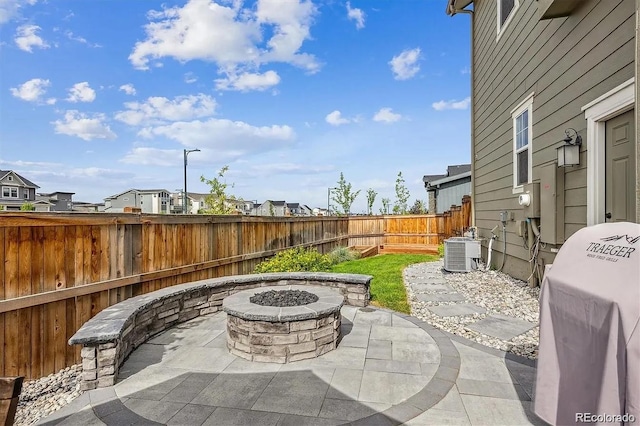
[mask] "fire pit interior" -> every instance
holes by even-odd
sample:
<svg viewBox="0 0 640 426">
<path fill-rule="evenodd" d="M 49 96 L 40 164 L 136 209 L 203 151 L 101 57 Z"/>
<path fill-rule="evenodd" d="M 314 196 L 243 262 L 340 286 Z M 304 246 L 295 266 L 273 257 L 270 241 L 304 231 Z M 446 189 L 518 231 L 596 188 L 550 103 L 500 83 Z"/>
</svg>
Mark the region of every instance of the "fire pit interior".
<svg viewBox="0 0 640 426">
<path fill-rule="evenodd" d="M 250 297 L 249 302 L 265 306 L 283 307 L 292 306 L 298 306 L 310 304 L 318 301 L 318 296 L 303 290 L 269 290 L 269 291 L 258 293 Z"/>
<path fill-rule="evenodd" d="M 227 341 L 230 352 L 238 356 L 252 361 L 286 363 L 299 360 L 317 357 L 336 348 L 341 338 L 340 326 L 341 322 L 340 309 L 344 302 L 344 297 L 337 292 L 328 288 L 316 286 L 274 286 L 241 291 L 225 298 L 223 302 L 223 309 L 227 314 Z"/>
</svg>

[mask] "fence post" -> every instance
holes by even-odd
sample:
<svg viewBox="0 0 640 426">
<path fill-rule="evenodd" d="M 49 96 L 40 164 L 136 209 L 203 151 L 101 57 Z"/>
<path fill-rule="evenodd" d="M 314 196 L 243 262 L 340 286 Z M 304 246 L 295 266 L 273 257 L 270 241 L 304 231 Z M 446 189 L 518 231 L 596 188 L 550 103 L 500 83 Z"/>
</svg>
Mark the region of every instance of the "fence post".
<svg viewBox="0 0 640 426">
<path fill-rule="evenodd" d="M 14 424 L 14 420 L 20 394 L 22 389 L 22 385 L 24 377 L 20 376 L 21 377 L 14 377 L 0 378 L 0 424 L 7 426 L 11 426 Z"/>
</svg>

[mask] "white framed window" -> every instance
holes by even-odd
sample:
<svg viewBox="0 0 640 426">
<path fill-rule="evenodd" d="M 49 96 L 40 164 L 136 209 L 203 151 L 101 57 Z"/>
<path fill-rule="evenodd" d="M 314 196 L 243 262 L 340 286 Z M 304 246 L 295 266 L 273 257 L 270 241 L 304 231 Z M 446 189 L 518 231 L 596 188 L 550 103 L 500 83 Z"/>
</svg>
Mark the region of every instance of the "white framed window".
<svg viewBox="0 0 640 426">
<path fill-rule="evenodd" d="M 533 103 L 533 93 L 528 96 L 515 108 L 511 111 L 513 126 L 513 184 L 514 192 L 520 192 L 524 184 L 532 182 L 532 142 L 533 138 L 532 127 L 533 121 L 532 117 Z"/>
<path fill-rule="evenodd" d="M 2 187 L 2 194 L 3 198 L 18 198 L 18 188 L 16 187 Z"/>
<path fill-rule="evenodd" d="M 29 189 L 26 189 L 25 187 L 24 191 L 24 195 L 23 193 L 24 199 L 28 199 L 29 197 Z"/>
<path fill-rule="evenodd" d="M 13 181 L 13 176 L 8 176 L 7 180 L 8 178 L 8 181 Z"/>
<path fill-rule="evenodd" d="M 497 6 L 497 39 L 499 39 L 505 29 L 511 21 L 515 13 L 519 6 L 520 0 L 496 0 Z"/>
</svg>

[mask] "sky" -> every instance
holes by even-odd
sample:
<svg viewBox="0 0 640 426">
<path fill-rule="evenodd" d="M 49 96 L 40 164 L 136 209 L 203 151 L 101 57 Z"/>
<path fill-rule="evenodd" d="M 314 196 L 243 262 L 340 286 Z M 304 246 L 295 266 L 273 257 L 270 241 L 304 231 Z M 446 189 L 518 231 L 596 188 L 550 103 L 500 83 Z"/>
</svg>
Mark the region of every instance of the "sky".
<svg viewBox="0 0 640 426">
<path fill-rule="evenodd" d="M 256 0 L 185 0 L 179 1 L 121 0 L 0 0 L 0 170 L 13 170 L 40 186 L 39 192 L 74 191 L 74 201 L 102 202 L 104 198 L 131 188 L 181 190 L 184 186 L 183 149 L 200 149 L 188 155 L 188 191 L 201 193 L 209 190 L 199 177 L 213 178 L 224 165 L 230 166 L 224 180 L 233 187 L 228 192 L 246 200 L 282 200 L 326 208 L 328 188 L 336 186 L 341 171 L 354 190 L 362 190 L 351 208 L 356 213 L 366 211 L 366 192 L 370 187 L 378 193 L 374 207 L 377 212 L 383 197 L 395 200 L 395 179 L 401 171 L 411 200 L 427 200 L 422 175 L 446 173 L 447 165 L 470 163 L 470 74 L 469 21 L 467 15 L 446 16 L 446 0 Z"/>
</svg>

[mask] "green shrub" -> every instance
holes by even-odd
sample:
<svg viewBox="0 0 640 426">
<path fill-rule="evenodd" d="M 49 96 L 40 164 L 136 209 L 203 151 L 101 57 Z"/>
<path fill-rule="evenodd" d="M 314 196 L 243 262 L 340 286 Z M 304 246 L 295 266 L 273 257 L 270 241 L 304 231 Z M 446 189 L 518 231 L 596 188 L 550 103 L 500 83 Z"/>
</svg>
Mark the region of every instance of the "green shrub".
<svg viewBox="0 0 640 426">
<path fill-rule="evenodd" d="M 438 254 L 440 258 L 444 257 L 444 245 L 442 242 L 438 247 Z"/>
<path fill-rule="evenodd" d="M 328 256 L 320 254 L 316 249 L 307 249 L 301 247 L 284 250 L 278 253 L 273 257 L 257 265 L 254 272 L 257 273 L 280 272 L 301 272 L 305 271 L 310 272 L 328 271 L 332 264 Z"/>
<path fill-rule="evenodd" d="M 32 203 L 26 202 L 20 206 L 20 210 L 23 211 L 34 211 L 36 210 L 35 206 Z"/>
<path fill-rule="evenodd" d="M 360 258 L 360 253 L 356 251 L 351 250 L 347 247 L 338 247 L 328 254 L 328 256 L 332 264 L 333 265 L 341 263 L 347 261 L 355 260 Z"/>
</svg>

